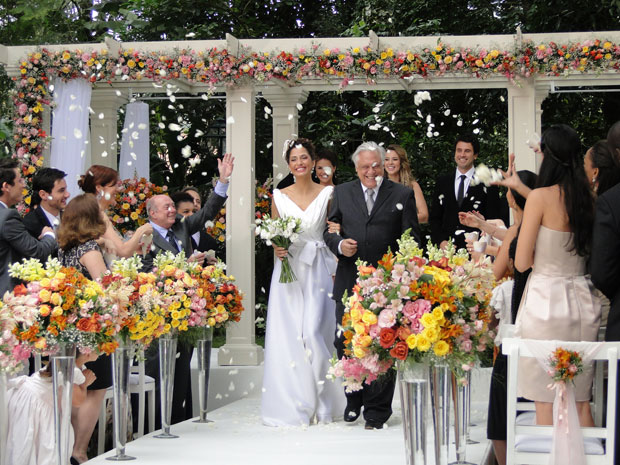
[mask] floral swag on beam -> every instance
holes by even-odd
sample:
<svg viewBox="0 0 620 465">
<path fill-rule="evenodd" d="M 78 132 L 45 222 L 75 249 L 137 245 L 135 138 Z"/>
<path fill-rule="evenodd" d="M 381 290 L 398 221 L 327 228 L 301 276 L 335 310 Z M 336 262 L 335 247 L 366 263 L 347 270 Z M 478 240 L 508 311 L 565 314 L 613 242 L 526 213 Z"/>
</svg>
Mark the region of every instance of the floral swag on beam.
<svg viewBox="0 0 620 465">
<path fill-rule="evenodd" d="M 20 162 L 24 175 L 30 177 L 43 162 L 41 154 L 49 139 L 42 127 L 42 114 L 45 106 L 50 104 L 50 81 L 56 77 L 66 80 L 81 78 L 88 79 L 91 83 L 149 79 L 157 82 L 173 79 L 186 79 L 191 82 L 207 84 L 213 89 L 220 84 L 230 86 L 247 81 L 263 82 L 278 79 L 292 86 L 299 84 L 304 78 L 341 79 L 341 89 L 359 78 L 373 84 L 386 78 L 411 80 L 416 76 L 431 78 L 448 74 L 473 76 L 479 78 L 502 75 L 511 80 L 536 76 L 564 76 L 575 73 L 600 73 L 620 70 L 620 45 L 609 41 L 596 39 L 580 43 L 558 44 L 552 42 L 540 44 L 525 42 L 511 50 L 456 48 L 439 41 L 436 47 L 416 50 L 373 50 L 369 47 L 357 47 L 342 51 L 338 49 L 326 49 L 314 44 L 310 50 L 300 49 L 293 52 L 259 53 L 242 49 L 238 57 L 216 48 L 204 51 L 181 50 L 171 55 L 133 50 L 120 50 L 118 56 L 109 56 L 106 50 L 94 52 L 70 51 L 54 52 L 44 49 L 30 54 L 20 64 L 20 77 L 16 78 L 17 89 L 13 96 L 16 112 L 14 131 L 16 150 L 15 156 Z"/>
</svg>

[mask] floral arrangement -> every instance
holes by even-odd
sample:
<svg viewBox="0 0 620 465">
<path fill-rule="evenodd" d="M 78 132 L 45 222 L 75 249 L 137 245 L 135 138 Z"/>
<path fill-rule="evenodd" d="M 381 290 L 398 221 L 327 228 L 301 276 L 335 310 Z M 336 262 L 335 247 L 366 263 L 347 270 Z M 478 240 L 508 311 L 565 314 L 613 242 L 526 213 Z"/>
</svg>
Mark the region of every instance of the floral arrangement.
<svg viewBox="0 0 620 465">
<path fill-rule="evenodd" d="M 130 341 L 135 345 L 145 348 L 156 338 L 163 334 L 165 330 L 165 311 L 162 305 L 162 300 L 153 274 L 141 272 L 142 262 L 139 256 L 135 255 L 130 258 L 122 258 L 113 262 L 111 266 L 112 272 L 101 279 L 110 312 L 115 315 L 117 338 L 126 343 Z"/>
<path fill-rule="evenodd" d="M 22 368 L 22 362 L 28 359 L 30 355 L 30 348 L 26 345 L 20 342 L 13 331 L 16 325 L 16 321 L 9 308 L 0 301 L 0 373 L 6 373 L 11 374 L 19 372 Z"/>
<path fill-rule="evenodd" d="M 148 221 L 148 216 L 146 210 L 146 203 L 148 199 L 156 195 L 165 193 L 167 190 L 167 186 L 160 187 L 148 181 L 144 178 L 134 178 L 122 180 L 117 192 L 115 205 L 111 207 L 110 216 L 120 233 L 124 234 L 128 231 L 134 231 Z"/>
<path fill-rule="evenodd" d="M 452 244 L 445 251 L 428 244 L 426 256 L 406 231 L 399 241 L 398 253 L 388 252 L 378 263 L 376 268 L 358 261 L 358 279 L 351 296 L 344 295 L 345 312 L 342 323 L 346 357 L 334 361 L 329 376 L 344 378 L 344 385 L 348 391 L 360 390 L 363 383 L 369 384 L 398 363 L 447 363 L 461 383 L 465 382 L 464 372 L 471 369 L 481 353 L 492 344 L 494 334 L 488 329 L 491 313 L 489 306 L 493 281 L 492 272 L 489 261 L 469 262 L 465 250 L 456 251 Z"/>
<path fill-rule="evenodd" d="M 198 277 L 199 285 L 196 295 L 200 300 L 200 306 L 191 313 L 189 324 L 191 326 L 197 326 L 224 327 L 231 322 L 239 322 L 244 309 L 242 302 L 243 297 L 238 288 L 234 283 L 234 277 L 225 274 L 225 264 L 219 260 L 215 265 L 210 265 L 201 270 Z"/>
<path fill-rule="evenodd" d="M 7 292 L 3 299 L 5 304 L 13 313 L 17 325 L 15 331 L 18 340 L 28 344 L 44 354 L 50 353 L 61 342 L 75 343 L 83 353 L 94 350 L 108 354 L 113 352 L 119 344 L 115 341 L 116 323 L 108 310 L 102 287 L 97 282 L 89 280 L 74 268 L 63 267 L 57 259 L 49 259 L 44 267 L 37 259 L 29 259 L 9 266 L 9 275 L 28 283 L 16 286 L 12 292 Z"/>
<path fill-rule="evenodd" d="M 372 83 L 384 78 L 412 79 L 416 76 L 430 78 L 450 73 L 472 75 L 479 78 L 502 75 L 511 80 L 533 76 L 560 76 L 575 73 L 618 71 L 620 67 L 620 45 L 607 40 L 594 39 L 578 43 L 558 44 L 553 42 L 537 44 L 526 41 L 510 50 L 453 47 L 439 40 L 435 47 L 422 47 L 416 50 L 372 49 L 368 47 L 352 47 L 346 50 L 322 48 L 318 43 L 307 50 L 302 48 L 294 51 L 256 52 L 242 48 L 237 56 L 233 56 L 225 49 L 214 48 L 206 50 L 182 49 L 170 55 L 155 51 L 119 50 L 118 56 L 110 56 L 107 50 L 87 52 L 79 50 L 52 51 L 44 49 L 31 53 L 20 62 L 20 76 L 16 79 L 17 89 L 13 97 L 16 113 L 14 132 L 16 158 L 20 161 L 25 176 L 32 175 L 37 167 L 42 166 L 41 153 L 48 140 L 41 123 L 44 106 L 50 103 L 50 81 L 57 77 L 66 80 L 81 78 L 93 83 L 104 82 L 151 79 L 157 82 L 172 79 L 186 79 L 191 82 L 206 83 L 213 88 L 218 85 L 232 85 L 247 79 L 262 82 L 277 79 L 293 85 L 308 77 L 324 79 L 339 79 L 343 88 L 359 78 Z"/>
<path fill-rule="evenodd" d="M 273 243 L 277 246 L 289 249 L 292 243 L 296 242 L 301 231 L 301 219 L 292 217 L 271 218 L 267 213 L 261 218 L 256 218 L 256 234 L 270 247 Z M 297 279 L 292 269 L 287 255 L 282 260 L 282 266 L 279 283 L 292 283 Z"/>
<path fill-rule="evenodd" d="M 272 192 L 271 194 L 272 178 L 270 177 L 260 185 L 256 180 L 255 203 L 255 217 L 258 219 L 262 219 L 264 215 L 269 214 L 271 204 Z M 222 208 L 215 219 L 207 223 L 207 233 L 220 242 L 224 242 L 226 238 L 226 208 Z"/>
<path fill-rule="evenodd" d="M 559 382 L 564 382 L 569 381 L 574 382 L 574 377 L 583 372 L 583 361 L 580 353 L 576 351 L 569 351 L 563 348 L 559 347 L 550 355 L 548 362 L 549 367 L 548 372 L 554 381 Z"/>
</svg>

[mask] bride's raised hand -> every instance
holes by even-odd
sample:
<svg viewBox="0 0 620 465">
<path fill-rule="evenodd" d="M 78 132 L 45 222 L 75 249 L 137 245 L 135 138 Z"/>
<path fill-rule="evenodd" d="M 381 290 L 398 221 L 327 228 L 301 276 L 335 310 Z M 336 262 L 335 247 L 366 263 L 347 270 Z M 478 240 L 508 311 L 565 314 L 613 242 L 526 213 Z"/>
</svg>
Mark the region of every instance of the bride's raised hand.
<svg viewBox="0 0 620 465">
<path fill-rule="evenodd" d="M 288 250 L 282 247 L 281 247 L 274 245 L 273 246 L 274 250 L 277 257 L 281 260 L 288 255 Z"/>
</svg>

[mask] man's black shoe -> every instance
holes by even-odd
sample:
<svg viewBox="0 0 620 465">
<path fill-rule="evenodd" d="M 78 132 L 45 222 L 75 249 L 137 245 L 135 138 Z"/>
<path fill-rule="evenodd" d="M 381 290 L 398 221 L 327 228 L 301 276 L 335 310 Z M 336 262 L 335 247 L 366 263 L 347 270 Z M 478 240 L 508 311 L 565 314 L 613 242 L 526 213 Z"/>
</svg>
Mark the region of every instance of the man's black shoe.
<svg viewBox="0 0 620 465">
<path fill-rule="evenodd" d="M 348 406 L 345 408 L 344 415 L 344 421 L 347 422 L 354 422 L 359 418 L 361 411 L 361 407 L 352 407 Z"/>
<path fill-rule="evenodd" d="M 379 429 L 383 429 L 383 423 L 375 421 L 369 420 L 367 420 L 365 424 L 365 429 L 368 430 Z"/>
</svg>

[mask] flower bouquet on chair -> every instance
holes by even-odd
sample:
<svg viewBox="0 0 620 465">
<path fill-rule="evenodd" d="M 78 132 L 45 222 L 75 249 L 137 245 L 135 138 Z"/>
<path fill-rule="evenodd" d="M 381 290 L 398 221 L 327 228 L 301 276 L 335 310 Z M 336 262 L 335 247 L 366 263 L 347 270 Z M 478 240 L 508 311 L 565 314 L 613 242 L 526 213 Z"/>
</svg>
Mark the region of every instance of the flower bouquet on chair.
<svg viewBox="0 0 620 465">
<path fill-rule="evenodd" d="M 270 246 L 274 244 L 279 247 L 289 249 L 292 243 L 296 242 L 301 231 L 301 219 L 292 217 L 288 217 L 272 218 L 268 215 L 264 215 L 262 219 L 256 218 L 256 235 L 265 241 L 266 245 Z M 297 280 L 287 256 L 282 259 L 282 268 L 279 283 L 291 283 Z"/>
</svg>

